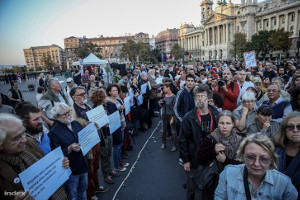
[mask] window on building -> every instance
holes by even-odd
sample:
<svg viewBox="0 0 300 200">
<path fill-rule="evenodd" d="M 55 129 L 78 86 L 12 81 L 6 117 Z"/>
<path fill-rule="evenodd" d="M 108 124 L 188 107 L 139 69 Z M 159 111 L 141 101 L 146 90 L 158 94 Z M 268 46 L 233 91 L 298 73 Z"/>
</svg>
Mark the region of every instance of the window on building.
<svg viewBox="0 0 300 200">
<path fill-rule="evenodd" d="M 270 26 L 269 25 L 269 21 L 267 19 L 266 21 L 266 27 Z"/>
<path fill-rule="evenodd" d="M 277 23 L 277 21 L 275 17 L 273 21 L 274 27 Z"/>
<path fill-rule="evenodd" d="M 291 26 L 290 29 L 290 35 L 291 37 L 294 33 L 294 26 Z"/>
<path fill-rule="evenodd" d="M 282 19 L 282 24 L 286 23 L 285 22 L 285 16 L 283 16 Z"/>
<path fill-rule="evenodd" d="M 292 14 L 291 17 L 291 21 L 294 22 L 295 20 L 295 14 Z"/>
</svg>

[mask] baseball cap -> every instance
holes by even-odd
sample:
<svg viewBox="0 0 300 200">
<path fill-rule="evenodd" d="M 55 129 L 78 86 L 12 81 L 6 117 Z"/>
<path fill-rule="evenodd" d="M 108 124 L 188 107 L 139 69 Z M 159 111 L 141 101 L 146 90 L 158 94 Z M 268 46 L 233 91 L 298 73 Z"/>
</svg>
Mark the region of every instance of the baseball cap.
<svg viewBox="0 0 300 200">
<path fill-rule="evenodd" d="M 254 85 L 256 83 L 262 83 L 262 82 L 261 78 L 257 77 L 256 76 L 253 80 Z"/>
<path fill-rule="evenodd" d="M 74 80 L 71 78 L 69 78 L 65 81 L 68 83 L 72 82 Z"/>
</svg>

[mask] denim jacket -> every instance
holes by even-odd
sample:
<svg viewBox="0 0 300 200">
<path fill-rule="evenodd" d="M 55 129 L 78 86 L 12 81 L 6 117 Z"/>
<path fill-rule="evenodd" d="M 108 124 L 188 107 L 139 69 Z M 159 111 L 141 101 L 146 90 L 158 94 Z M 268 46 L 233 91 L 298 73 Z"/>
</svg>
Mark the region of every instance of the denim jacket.
<svg viewBox="0 0 300 200">
<path fill-rule="evenodd" d="M 291 180 L 288 176 L 285 175 L 276 170 L 267 170 L 266 175 L 264 179 L 258 189 L 256 193 L 257 195 L 256 200 L 275 200 L 280 199 L 284 200 L 286 199 L 293 200 L 297 200 L 298 194 L 296 188 L 292 185 Z M 246 197 L 243 180 L 243 174 L 245 163 L 240 165 L 228 165 L 223 171 L 220 175 L 219 183 L 215 191 L 215 200 L 223 200 L 227 199 L 232 200 L 246 200 Z M 251 193 L 252 184 L 248 181 L 250 191 Z"/>
</svg>

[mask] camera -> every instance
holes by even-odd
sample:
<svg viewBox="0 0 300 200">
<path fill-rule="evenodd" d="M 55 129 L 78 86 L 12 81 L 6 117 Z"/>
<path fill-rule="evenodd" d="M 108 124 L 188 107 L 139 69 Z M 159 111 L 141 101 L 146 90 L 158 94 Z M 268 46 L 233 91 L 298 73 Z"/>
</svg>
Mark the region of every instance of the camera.
<svg viewBox="0 0 300 200">
<path fill-rule="evenodd" d="M 161 106 L 165 105 L 166 101 L 163 99 L 162 99 L 160 104 Z"/>
<path fill-rule="evenodd" d="M 221 87 L 225 85 L 226 85 L 227 81 L 223 79 L 222 79 L 218 81 L 218 86 Z"/>
</svg>

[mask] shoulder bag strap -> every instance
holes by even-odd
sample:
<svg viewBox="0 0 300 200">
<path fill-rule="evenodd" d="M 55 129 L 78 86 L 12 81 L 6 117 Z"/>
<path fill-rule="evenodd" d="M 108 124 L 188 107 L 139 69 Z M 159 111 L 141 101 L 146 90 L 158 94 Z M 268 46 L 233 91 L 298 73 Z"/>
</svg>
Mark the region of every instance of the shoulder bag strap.
<svg viewBox="0 0 300 200">
<path fill-rule="evenodd" d="M 244 186 L 246 194 L 246 196 L 247 200 L 251 200 L 250 189 L 249 191 L 248 180 L 248 172 L 246 166 L 246 164 L 244 168 L 243 178 Z"/>
</svg>

